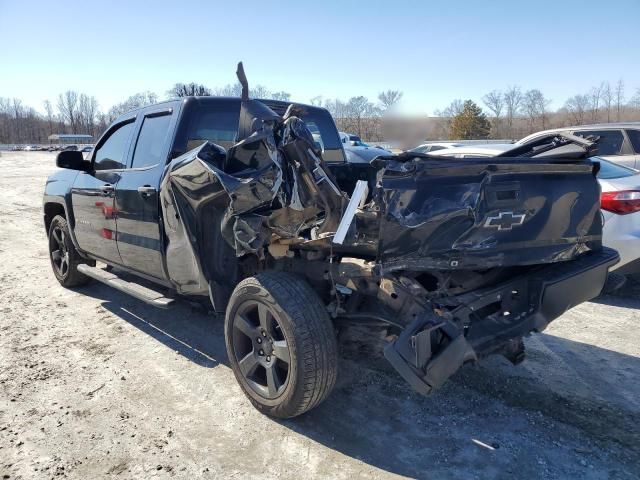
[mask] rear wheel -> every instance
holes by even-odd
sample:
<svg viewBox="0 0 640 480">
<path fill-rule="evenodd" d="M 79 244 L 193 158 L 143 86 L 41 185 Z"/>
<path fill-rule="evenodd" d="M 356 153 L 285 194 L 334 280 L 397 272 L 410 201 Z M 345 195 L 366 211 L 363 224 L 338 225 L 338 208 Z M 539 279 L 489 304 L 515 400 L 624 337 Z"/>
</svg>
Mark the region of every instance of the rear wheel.
<svg viewBox="0 0 640 480">
<path fill-rule="evenodd" d="M 56 215 L 52 221 L 49 230 L 49 251 L 51 263 L 54 275 L 61 285 L 65 287 L 72 287 L 84 285 L 91 279 L 77 270 L 78 265 L 84 263 L 94 265 L 94 262 L 83 259 L 76 250 L 71 239 L 67 221 L 62 215 Z"/>
<path fill-rule="evenodd" d="M 332 324 L 321 300 L 305 281 L 295 276 L 280 272 L 266 272 L 246 279 L 239 283 L 231 296 L 226 313 L 225 324 L 225 341 L 231 365 L 237 379 L 244 392 L 256 408 L 269 415 L 282 418 L 294 417 L 314 408 L 327 397 L 335 384 L 337 373 L 337 344 Z"/>
</svg>

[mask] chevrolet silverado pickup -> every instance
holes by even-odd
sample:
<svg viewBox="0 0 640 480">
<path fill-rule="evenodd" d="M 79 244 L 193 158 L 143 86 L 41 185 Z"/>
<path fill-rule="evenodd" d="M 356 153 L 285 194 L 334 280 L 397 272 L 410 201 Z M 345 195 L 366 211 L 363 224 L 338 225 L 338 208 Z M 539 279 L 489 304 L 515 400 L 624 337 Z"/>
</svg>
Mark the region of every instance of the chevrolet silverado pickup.
<svg viewBox="0 0 640 480">
<path fill-rule="evenodd" d="M 524 357 L 523 336 L 540 331 L 567 310 L 598 295 L 618 254 L 603 246 L 597 167 L 584 152 L 565 152 L 561 139 L 543 139 L 513 157 L 446 159 L 413 152 L 377 158 L 364 165 L 347 163 L 336 126 L 326 109 L 251 98 L 241 64 L 237 74 L 243 86 L 242 98 L 190 97 L 145 107 L 120 116 L 103 134 L 87 160 L 77 150 L 58 153 L 57 170 L 47 181 L 44 196 L 44 218 L 54 276 L 65 287 L 80 287 L 93 278 L 160 308 L 170 308 L 179 295 L 207 302 L 224 317 L 225 342 L 230 364 L 243 392 L 260 411 L 276 417 L 296 417 L 323 402 L 336 382 L 339 332 L 354 325 L 377 330 L 387 342 L 383 354 L 404 379 L 423 395 L 434 391 L 462 366 L 499 353 L 518 364 Z"/>
</svg>

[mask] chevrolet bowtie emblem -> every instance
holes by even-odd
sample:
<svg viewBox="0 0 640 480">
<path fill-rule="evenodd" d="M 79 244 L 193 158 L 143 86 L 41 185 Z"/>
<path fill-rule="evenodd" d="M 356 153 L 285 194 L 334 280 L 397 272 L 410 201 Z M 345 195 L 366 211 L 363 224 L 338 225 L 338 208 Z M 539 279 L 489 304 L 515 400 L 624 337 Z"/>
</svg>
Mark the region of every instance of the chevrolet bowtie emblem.
<svg viewBox="0 0 640 480">
<path fill-rule="evenodd" d="M 523 224 L 525 218 L 525 214 L 515 214 L 512 212 L 501 212 L 496 216 L 491 216 L 486 219 L 484 226 L 489 227 L 496 228 L 501 231 L 504 230 L 511 230 L 514 226 L 518 226 Z"/>
</svg>

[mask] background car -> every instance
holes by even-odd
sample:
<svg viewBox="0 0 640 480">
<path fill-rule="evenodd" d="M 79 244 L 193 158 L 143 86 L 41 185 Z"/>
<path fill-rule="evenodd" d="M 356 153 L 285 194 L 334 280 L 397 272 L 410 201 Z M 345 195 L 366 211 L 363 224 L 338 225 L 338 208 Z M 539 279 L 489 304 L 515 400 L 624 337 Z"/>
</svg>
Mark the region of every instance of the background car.
<svg viewBox="0 0 640 480">
<path fill-rule="evenodd" d="M 541 137 L 550 133 L 571 133 L 582 137 L 595 136 L 599 138 L 596 154 L 601 157 L 631 168 L 640 168 L 640 122 L 630 122 L 626 123 L 618 123 L 596 124 L 561 128 L 543 131 L 532 134 L 516 142 L 516 145 L 524 145 Z"/>
<path fill-rule="evenodd" d="M 492 157 L 514 148 L 515 144 L 484 144 L 480 145 L 461 146 L 435 150 L 431 150 L 428 154 L 438 156 L 444 156 L 456 158 L 463 158 L 470 157 L 479 158 Z"/>
<path fill-rule="evenodd" d="M 362 141 L 360 137 L 356 135 L 343 132 L 338 132 L 346 155 L 346 159 L 348 163 L 370 163 L 372 159 L 382 155 L 392 155 L 392 152 L 378 146 L 371 146 Z"/>
<path fill-rule="evenodd" d="M 612 267 L 612 271 L 623 274 L 640 272 L 640 174 L 637 170 L 614 163 L 599 156 L 591 158 L 600 163 L 600 169 L 597 175 L 602 190 L 601 199 L 601 207 L 604 219 L 603 238 L 603 244 L 618 251 L 620 255 L 620 262 Z M 454 148 L 433 152 L 432 156 L 438 156 L 458 158 L 482 158 L 494 156 L 507 152 L 517 146 L 513 144 L 495 144 L 486 146 L 474 146 Z"/>
<path fill-rule="evenodd" d="M 463 144 L 454 142 L 434 142 L 430 143 L 425 143 L 418 146 L 410 150 L 410 152 L 421 153 L 427 153 L 450 148 L 461 147 L 463 146 Z"/>
</svg>

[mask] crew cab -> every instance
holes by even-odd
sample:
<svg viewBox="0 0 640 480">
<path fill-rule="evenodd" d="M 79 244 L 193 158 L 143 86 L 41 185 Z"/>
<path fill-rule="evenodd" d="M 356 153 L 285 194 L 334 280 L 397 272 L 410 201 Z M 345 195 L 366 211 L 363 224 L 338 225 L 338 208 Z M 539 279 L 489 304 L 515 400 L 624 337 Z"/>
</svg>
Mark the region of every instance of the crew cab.
<svg viewBox="0 0 640 480">
<path fill-rule="evenodd" d="M 328 111 L 317 107 L 251 99 L 241 64 L 237 74 L 243 86 L 242 98 L 190 97 L 146 107 L 121 116 L 105 131 L 86 161 L 79 151 L 60 152 L 56 158 L 60 169 L 47 180 L 44 197 L 44 218 L 53 273 L 64 287 L 80 287 L 93 278 L 160 308 L 171 308 L 177 294 L 208 302 L 225 318 L 225 341 L 231 367 L 244 393 L 259 410 L 276 417 L 294 417 L 318 405 L 329 395 L 337 376 L 337 332 L 364 324 L 389 340 L 383 354 L 407 382 L 420 392 L 428 395 L 465 364 L 498 352 L 518 364 L 524 357 L 523 336 L 540 331 L 568 309 L 599 294 L 618 253 L 603 247 L 596 165 L 582 156 L 537 158 L 445 159 L 409 152 L 355 166 L 346 162 L 338 132 Z M 134 283 L 119 272 L 127 272 L 142 279 Z"/>
</svg>

